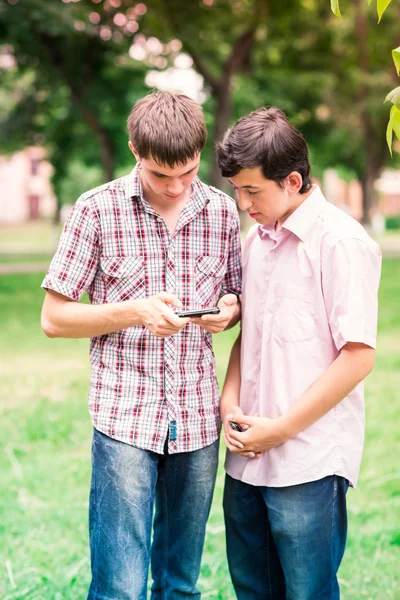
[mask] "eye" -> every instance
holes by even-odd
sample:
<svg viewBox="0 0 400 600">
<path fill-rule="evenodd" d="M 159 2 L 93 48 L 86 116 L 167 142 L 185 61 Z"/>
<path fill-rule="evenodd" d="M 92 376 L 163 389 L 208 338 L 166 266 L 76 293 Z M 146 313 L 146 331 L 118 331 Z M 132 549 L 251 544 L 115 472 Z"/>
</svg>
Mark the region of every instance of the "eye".
<svg viewBox="0 0 400 600">
<path fill-rule="evenodd" d="M 164 179 L 166 178 L 166 176 L 161 174 L 155 173 L 155 175 L 157 178 Z"/>
<path fill-rule="evenodd" d="M 255 191 L 253 192 L 249 190 L 248 193 L 250 195 L 254 195 L 258 194 L 258 191 Z"/>
</svg>

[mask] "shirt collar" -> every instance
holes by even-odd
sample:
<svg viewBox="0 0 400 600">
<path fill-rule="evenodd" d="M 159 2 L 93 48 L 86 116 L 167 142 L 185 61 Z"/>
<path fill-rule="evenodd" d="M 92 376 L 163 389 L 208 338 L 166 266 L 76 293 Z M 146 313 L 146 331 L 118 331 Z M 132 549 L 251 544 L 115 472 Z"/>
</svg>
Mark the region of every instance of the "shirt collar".
<svg viewBox="0 0 400 600">
<path fill-rule="evenodd" d="M 282 228 L 294 233 L 300 240 L 304 242 L 313 225 L 321 211 L 323 205 L 326 201 L 320 189 L 316 184 L 312 192 L 286 220 L 283 224 Z"/>
<path fill-rule="evenodd" d="M 326 201 L 319 187 L 316 185 L 311 193 L 300 205 L 286 220 L 283 224 L 281 229 L 295 234 L 300 240 L 304 242 L 314 223 L 320 213 L 324 202 Z M 275 231 L 275 224 L 259 225 L 258 231 L 261 238 L 268 237 L 275 240 L 279 237 Z"/>
<path fill-rule="evenodd" d="M 131 198 L 137 200 L 143 198 L 143 192 L 142 187 L 139 176 L 138 168 L 136 165 L 133 170 L 126 176 L 125 185 L 125 193 L 127 198 Z"/>
<path fill-rule="evenodd" d="M 197 212 L 203 209 L 210 200 L 212 195 L 211 189 L 200 181 L 197 175 L 192 184 L 193 190 L 188 204 Z M 143 189 L 140 180 L 138 169 L 136 165 L 131 172 L 126 178 L 125 187 L 125 193 L 127 198 L 131 198 L 135 200 L 141 200 L 147 204 L 143 196 Z"/>
</svg>

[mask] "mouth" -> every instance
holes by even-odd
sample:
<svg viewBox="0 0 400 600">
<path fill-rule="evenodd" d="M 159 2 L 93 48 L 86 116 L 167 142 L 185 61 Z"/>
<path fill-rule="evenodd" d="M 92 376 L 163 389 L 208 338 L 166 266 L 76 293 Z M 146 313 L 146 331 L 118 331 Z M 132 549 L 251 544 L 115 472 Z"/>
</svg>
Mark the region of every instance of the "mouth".
<svg viewBox="0 0 400 600">
<path fill-rule="evenodd" d="M 261 213 L 248 213 L 251 218 L 255 218 Z"/>
<path fill-rule="evenodd" d="M 165 194 L 166 196 L 170 198 L 178 198 L 181 194 L 174 195 L 166 193 Z"/>
</svg>

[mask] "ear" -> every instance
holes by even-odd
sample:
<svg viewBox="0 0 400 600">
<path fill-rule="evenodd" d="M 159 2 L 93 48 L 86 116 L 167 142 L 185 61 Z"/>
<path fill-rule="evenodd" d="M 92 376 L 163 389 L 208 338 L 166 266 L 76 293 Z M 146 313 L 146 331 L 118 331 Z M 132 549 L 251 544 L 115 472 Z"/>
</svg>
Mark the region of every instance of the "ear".
<svg viewBox="0 0 400 600">
<path fill-rule="evenodd" d="M 140 157 L 139 155 L 133 146 L 130 140 L 128 143 L 128 146 L 135 157 L 136 160 L 139 164 L 140 162 Z"/>
<path fill-rule="evenodd" d="M 303 182 L 302 177 L 300 173 L 296 171 L 293 171 L 288 175 L 286 179 L 286 183 L 287 191 L 291 194 L 297 194 L 301 188 L 303 184 Z"/>
</svg>

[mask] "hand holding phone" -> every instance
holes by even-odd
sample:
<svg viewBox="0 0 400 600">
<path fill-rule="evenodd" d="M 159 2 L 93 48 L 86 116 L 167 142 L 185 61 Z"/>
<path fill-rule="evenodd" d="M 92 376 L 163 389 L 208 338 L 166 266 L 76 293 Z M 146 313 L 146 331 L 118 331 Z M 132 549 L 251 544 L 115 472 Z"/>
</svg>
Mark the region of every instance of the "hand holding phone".
<svg viewBox="0 0 400 600">
<path fill-rule="evenodd" d="M 243 432 L 245 431 L 241 425 L 234 421 L 230 421 L 231 428 L 238 432 Z"/>
<path fill-rule="evenodd" d="M 213 307 L 211 308 L 196 309 L 190 310 L 181 310 L 176 313 L 178 317 L 182 318 L 195 317 L 200 317 L 204 315 L 213 314 L 219 314 L 221 309 L 217 307 Z"/>
</svg>

